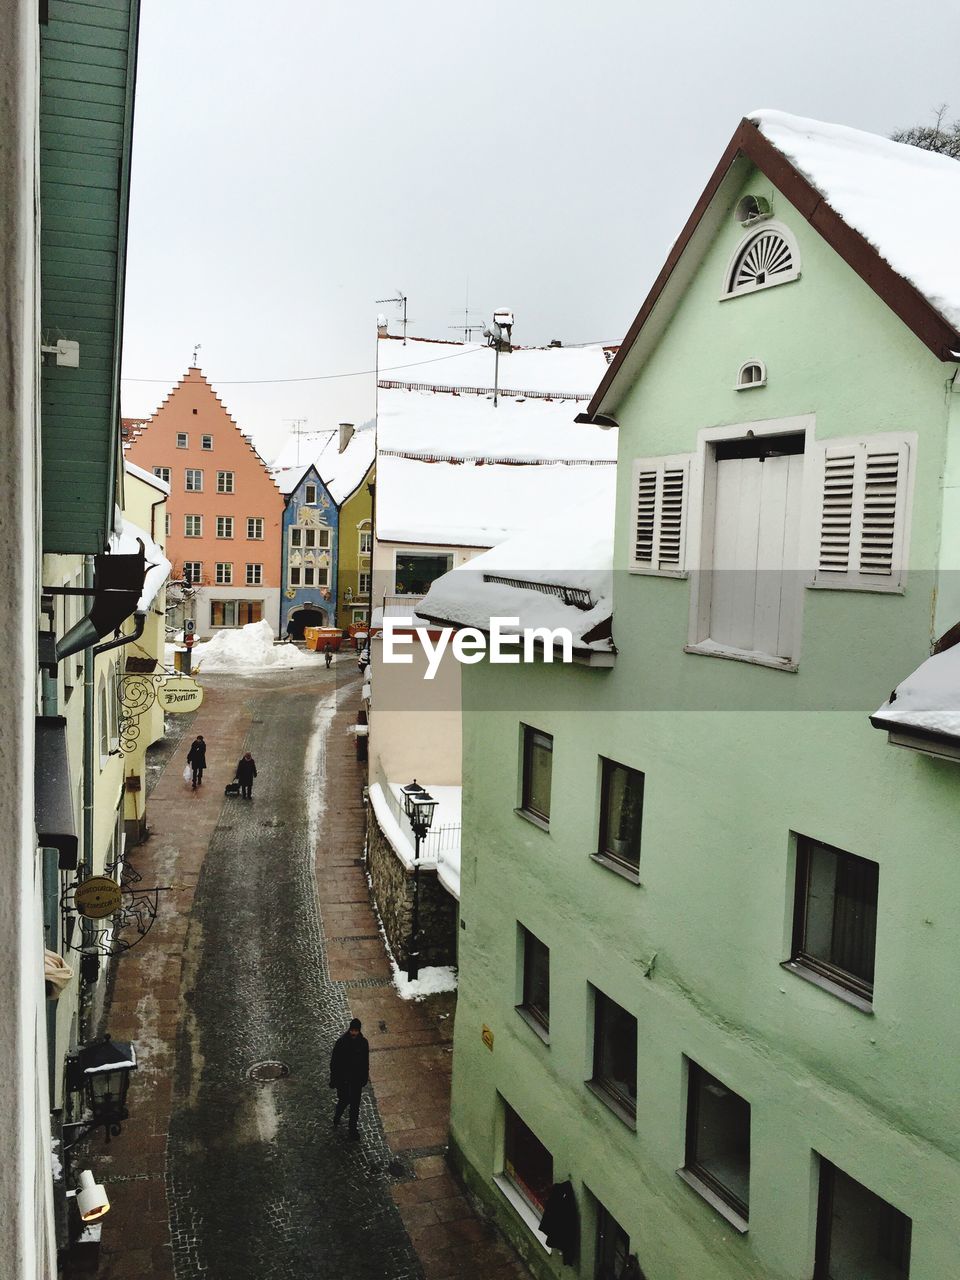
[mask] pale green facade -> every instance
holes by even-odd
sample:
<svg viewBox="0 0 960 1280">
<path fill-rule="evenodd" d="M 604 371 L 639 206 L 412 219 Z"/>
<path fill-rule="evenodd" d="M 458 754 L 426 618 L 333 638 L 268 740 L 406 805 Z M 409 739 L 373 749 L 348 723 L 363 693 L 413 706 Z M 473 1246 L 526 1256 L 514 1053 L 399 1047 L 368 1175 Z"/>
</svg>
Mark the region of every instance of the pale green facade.
<svg viewBox="0 0 960 1280">
<path fill-rule="evenodd" d="M 803 273 L 793 282 L 720 302 L 725 272 L 744 231 L 728 216 L 620 410 L 613 669 L 477 665 L 464 669 L 462 931 L 451 1128 L 457 1161 L 534 1267 L 541 1274 L 593 1277 L 594 1196 L 626 1230 L 648 1280 L 810 1280 L 814 1269 L 820 1155 L 912 1219 L 910 1280 L 938 1280 L 960 1273 L 959 1027 L 954 1013 L 958 942 L 960 769 L 889 744 L 867 717 L 928 654 L 932 637 L 959 619 L 936 609 L 942 531 L 956 526 L 950 487 L 942 488 L 950 427 L 960 424 L 950 383 L 957 366 L 940 363 L 763 178 L 752 175 L 743 190 L 768 195 L 799 246 Z M 685 653 L 693 579 L 629 574 L 633 459 L 692 453 L 702 428 L 810 416 L 816 441 L 881 432 L 915 432 L 907 585 L 903 594 L 802 589 L 802 644 L 796 672 Z M 781 967 L 791 948 L 797 833 L 880 864 L 873 1012 L 866 1012 Z M 697 1063 L 751 1103 L 749 1227 L 743 1235 L 677 1175 L 685 1154 L 687 1059 Z M 503 1169 L 503 1102 L 516 1112 L 553 1154 L 554 1179 L 572 1178 L 581 1212 L 583 1247 L 575 1269 L 549 1254 L 492 1179 Z M 636 1130 L 585 1087 L 593 1061 L 592 985 L 629 1011 L 638 1021 Z M 597 863 L 601 756 L 645 773 L 639 886 Z M 554 735 L 549 832 L 517 815 L 523 723 Z M 520 1016 L 518 923 L 550 948 L 550 1030 L 546 1044 Z M 751 358 L 766 362 L 767 386 L 736 391 L 737 370 Z M 956 596 L 943 580 L 940 600 Z"/>
</svg>

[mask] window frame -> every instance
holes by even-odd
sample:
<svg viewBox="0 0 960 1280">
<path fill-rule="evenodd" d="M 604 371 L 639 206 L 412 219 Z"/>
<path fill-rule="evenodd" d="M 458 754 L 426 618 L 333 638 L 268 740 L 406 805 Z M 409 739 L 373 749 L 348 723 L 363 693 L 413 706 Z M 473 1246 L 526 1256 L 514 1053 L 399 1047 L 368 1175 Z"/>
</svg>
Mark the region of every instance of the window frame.
<svg viewBox="0 0 960 1280">
<path fill-rule="evenodd" d="M 231 470 L 217 470 L 216 490 L 217 494 L 231 495 L 235 493 L 235 472 Z"/>
<path fill-rule="evenodd" d="M 752 1113 L 749 1101 L 692 1059 L 687 1058 L 687 1093 L 684 1138 L 684 1164 L 678 1172 L 682 1179 L 728 1220 L 742 1235 L 747 1232 L 749 1220 L 749 1200 L 745 1203 L 697 1159 L 699 1127 L 700 1095 L 698 1085 L 700 1081 L 712 1081 L 745 1104 L 748 1110 L 748 1198 L 750 1177 L 752 1172 Z"/>
<path fill-rule="evenodd" d="M 262 562 L 247 562 L 245 570 L 245 585 L 263 586 L 263 566 Z M 250 571 L 256 571 L 255 575 Z"/>
<path fill-rule="evenodd" d="M 549 1150 L 532 1129 L 508 1103 L 504 1102 L 503 1176 L 528 1208 L 541 1217 L 547 1200 L 541 1203 L 537 1200 L 535 1191 L 522 1177 L 512 1156 L 516 1151 L 515 1141 L 517 1137 L 524 1141 L 524 1134 L 514 1134 L 512 1120 L 517 1122 L 549 1158 L 551 1167 L 551 1186 L 555 1175 L 553 1152 Z M 512 1164 L 514 1172 L 509 1169 Z"/>
<path fill-rule="evenodd" d="M 371 593 L 372 583 L 372 572 L 367 570 L 358 571 L 358 594 L 362 597 L 369 597 Z"/>
<path fill-rule="evenodd" d="M 872 1011 L 875 988 L 877 935 L 879 920 L 879 863 L 808 836 L 797 834 L 796 839 L 796 861 L 794 881 L 794 905 L 789 959 L 784 962 L 784 967 L 838 995 L 866 1011 Z M 873 942 L 873 978 L 870 982 L 808 951 L 805 946 L 809 916 L 809 883 L 813 851 L 818 847 L 842 858 L 851 859 L 876 867 L 877 899 L 873 905 L 874 917 Z M 836 909 L 836 894 L 834 894 L 832 909 L 835 917 Z"/>
<path fill-rule="evenodd" d="M 520 1001 L 514 1006 L 518 1013 L 545 1043 L 549 1044 L 550 1018 L 550 948 L 536 935 L 518 920 L 517 925 L 520 945 L 519 986 Z M 535 1001 L 532 990 L 534 984 L 530 961 L 537 949 L 542 952 L 546 968 L 546 1010 L 541 1009 Z"/>
<path fill-rule="evenodd" d="M 203 561 L 183 561 L 181 569 L 182 575 L 186 581 L 189 569 L 189 575 L 190 585 L 199 585 L 202 583 L 203 569 Z M 197 572 L 195 578 L 192 571 L 195 566 Z"/>
<path fill-rule="evenodd" d="M 218 515 L 216 518 L 216 538 L 222 540 L 233 540 L 235 527 L 233 516 L 225 515 Z M 221 533 L 221 525 L 224 530 L 230 530 Z"/>
<path fill-rule="evenodd" d="M 597 1096 L 629 1127 L 636 1129 L 636 1096 L 638 1089 L 638 1021 L 635 1015 L 599 988 L 591 984 L 593 1011 L 593 1036 L 591 1077 L 585 1082 L 592 1092 Z M 626 1015 L 633 1022 L 634 1098 L 623 1091 L 611 1076 L 604 1074 L 603 1064 L 604 1024 L 608 1005 Z"/>
<path fill-rule="evenodd" d="M 318 486 L 314 483 L 307 483 L 304 487 L 304 501 L 305 505 L 312 506 L 317 504 L 318 498 Z"/>
<path fill-rule="evenodd" d="M 289 586 L 298 587 L 302 585 L 301 578 L 301 565 L 289 566 L 288 574 Z"/>
<path fill-rule="evenodd" d="M 189 433 L 185 432 L 178 432 L 176 435 L 176 448 L 181 449 L 185 449 L 189 448 Z"/>
<path fill-rule="evenodd" d="M 368 527 L 361 527 L 357 530 L 359 535 L 358 542 L 358 554 L 363 555 L 368 555 L 372 554 L 372 528 Z"/>
<path fill-rule="evenodd" d="M 213 451 L 213 436 L 209 434 L 201 434 L 201 451 Z"/>
<path fill-rule="evenodd" d="M 598 833 L 598 847 L 594 858 L 639 884 L 639 869 L 642 852 L 642 833 L 645 792 L 645 772 L 601 755 L 600 798 L 600 811 Z M 640 811 L 636 843 L 637 849 L 635 863 L 617 854 L 608 847 L 610 842 L 608 836 L 611 817 L 609 792 L 613 774 L 616 769 L 622 769 L 640 779 Z"/>
<path fill-rule="evenodd" d="M 818 1179 L 815 1256 L 813 1280 L 831 1280 L 831 1249 L 835 1216 L 834 1199 L 837 1173 L 852 1182 L 877 1200 L 906 1223 L 904 1244 L 906 1255 L 906 1270 L 902 1272 L 903 1280 L 908 1280 L 910 1269 L 910 1257 L 912 1250 L 912 1236 L 913 1220 L 907 1215 L 822 1155 L 816 1152 L 819 1164 Z M 866 1275 L 863 1280 L 873 1280 Z"/>
<path fill-rule="evenodd" d="M 171 481 L 172 468 L 168 467 L 160 466 L 155 466 L 153 469 L 154 476 L 163 482 L 169 485 Z"/>
<path fill-rule="evenodd" d="M 184 538 L 203 538 L 203 514 L 184 514 Z M 189 532 L 188 521 L 197 521 L 196 532 Z"/>
<path fill-rule="evenodd" d="M 552 763 L 554 736 L 533 726 L 522 723 L 521 728 L 522 733 L 521 746 L 521 781 L 519 814 L 548 830 L 550 822 L 550 808 L 552 808 Z M 531 805 L 530 778 L 532 762 L 533 748 L 538 738 L 547 743 L 551 758 L 550 769 L 550 800 L 548 804 L 548 810 L 545 814 Z"/>
<path fill-rule="evenodd" d="M 719 300 L 724 301 L 750 295 L 800 279 L 802 274 L 802 262 L 796 237 L 790 228 L 780 221 L 767 217 L 760 224 L 751 225 L 739 239 L 728 261 L 723 279 L 723 289 Z M 790 272 L 782 272 L 760 285 L 743 285 L 736 287 L 731 285 L 735 268 L 752 243 L 771 231 L 781 236 L 791 252 L 792 264 Z"/>
<path fill-rule="evenodd" d="M 215 562 L 215 585 L 233 585 L 233 562 Z"/>
<path fill-rule="evenodd" d="M 246 536 L 248 540 L 264 540 L 264 517 L 246 517 L 247 523 L 247 531 Z M 251 525 L 253 526 L 255 532 L 251 533 Z"/>
<path fill-rule="evenodd" d="M 204 490 L 204 483 L 203 468 L 186 468 L 184 473 L 185 479 L 185 492 L 192 493 L 202 493 Z M 199 478 L 199 483 L 195 483 L 197 478 Z M 194 480 L 193 485 L 190 480 Z"/>
<path fill-rule="evenodd" d="M 690 511 L 697 509 L 692 506 L 692 454 L 676 454 L 651 457 L 633 458 L 631 466 L 629 561 L 628 570 L 631 574 L 682 579 L 687 578 L 689 559 L 688 550 Z M 664 495 L 668 473 L 681 475 L 680 517 L 677 528 L 679 542 L 678 559 L 676 563 L 660 555 L 663 524 Z M 641 478 L 653 474 L 654 504 L 652 515 L 651 556 L 649 560 L 639 558 L 637 552 L 637 523 Z"/>
</svg>

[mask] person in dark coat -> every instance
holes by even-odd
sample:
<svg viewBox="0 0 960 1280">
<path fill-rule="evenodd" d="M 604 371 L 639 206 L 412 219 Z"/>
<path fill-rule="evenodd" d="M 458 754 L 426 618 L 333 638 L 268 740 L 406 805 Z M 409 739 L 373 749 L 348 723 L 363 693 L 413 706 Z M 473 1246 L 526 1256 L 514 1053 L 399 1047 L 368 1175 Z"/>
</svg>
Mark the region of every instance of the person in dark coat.
<svg viewBox="0 0 960 1280">
<path fill-rule="evenodd" d="M 324 652 L 324 656 L 326 668 L 329 669 L 331 665 L 333 657 L 333 651 L 329 642 L 325 645 Z"/>
<path fill-rule="evenodd" d="M 256 765 L 251 753 L 246 752 L 238 763 L 236 770 L 236 777 L 240 784 L 242 798 L 251 798 L 253 780 L 257 775 Z"/>
<path fill-rule="evenodd" d="M 360 1020 L 355 1018 L 350 1022 L 348 1030 L 335 1042 L 330 1061 L 330 1087 L 337 1089 L 338 1099 L 333 1119 L 334 1128 L 338 1125 L 345 1110 L 349 1107 L 349 1136 L 355 1140 L 359 1139 L 358 1120 L 362 1089 L 369 1081 L 369 1043 L 362 1033 Z"/>
<path fill-rule="evenodd" d="M 196 789 L 202 782 L 202 776 L 206 766 L 206 745 L 202 735 L 198 735 L 192 743 L 187 756 L 187 763 L 192 767 L 192 789 Z"/>
</svg>

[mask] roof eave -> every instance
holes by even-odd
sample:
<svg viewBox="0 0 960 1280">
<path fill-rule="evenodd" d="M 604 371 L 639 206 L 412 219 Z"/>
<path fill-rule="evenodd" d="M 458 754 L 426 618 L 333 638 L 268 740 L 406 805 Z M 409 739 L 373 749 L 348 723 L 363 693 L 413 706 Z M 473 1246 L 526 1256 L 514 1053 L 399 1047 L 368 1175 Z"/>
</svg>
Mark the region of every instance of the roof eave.
<svg viewBox="0 0 960 1280">
<path fill-rule="evenodd" d="M 760 169 L 817 232 L 940 361 L 955 361 L 960 345 L 960 334 L 931 304 L 921 292 L 887 263 L 865 237 L 846 222 L 784 154 L 765 138 L 753 121 L 743 118 L 711 176 L 586 411 L 591 419 L 598 414 L 614 415 L 643 358 L 635 350 L 641 334 L 661 300 L 668 302 L 677 268 L 704 221 L 724 183 L 737 176 L 735 167 L 741 159 Z"/>
</svg>

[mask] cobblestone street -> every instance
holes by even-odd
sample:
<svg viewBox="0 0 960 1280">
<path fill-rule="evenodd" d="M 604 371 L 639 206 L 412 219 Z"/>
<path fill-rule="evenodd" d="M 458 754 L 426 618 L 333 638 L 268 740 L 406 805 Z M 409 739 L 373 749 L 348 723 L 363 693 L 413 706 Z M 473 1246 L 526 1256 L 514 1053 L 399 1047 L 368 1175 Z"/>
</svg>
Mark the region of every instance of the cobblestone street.
<svg viewBox="0 0 960 1280">
<path fill-rule="evenodd" d="M 369 900 L 363 866 L 363 768 L 354 760 L 353 724 L 360 691 L 354 666 L 343 662 L 330 673 L 300 670 L 241 677 L 207 675 L 205 703 L 173 751 L 167 742 L 147 810 L 152 836 L 130 859 L 145 882 L 171 885 L 151 934 L 116 964 L 105 1029 L 137 1044 L 141 1064 L 130 1090 L 130 1119 L 111 1144 L 90 1140 L 90 1161 L 110 1190 L 112 1211 L 104 1223 L 100 1273 L 104 1280 L 274 1280 L 297 1276 L 392 1280 L 524 1276 L 515 1256 L 472 1211 L 444 1162 L 455 998 L 450 994 L 411 1004 L 397 996 Z M 365 1092 L 357 1145 L 331 1123 L 334 1094 L 327 1088 L 330 1049 L 351 1016 L 361 1017 L 371 1046 L 371 1087 Z M 181 779 L 187 744 L 198 731 L 208 742 L 208 773 L 196 794 Z M 242 751 L 252 751 L 259 771 L 251 802 L 222 795 Z M 250 1074 L 260 1064 L 279 1064 L 280 1078 L 259 1080 Z"/>
</svg>

